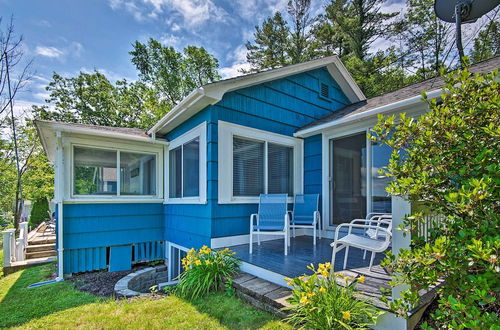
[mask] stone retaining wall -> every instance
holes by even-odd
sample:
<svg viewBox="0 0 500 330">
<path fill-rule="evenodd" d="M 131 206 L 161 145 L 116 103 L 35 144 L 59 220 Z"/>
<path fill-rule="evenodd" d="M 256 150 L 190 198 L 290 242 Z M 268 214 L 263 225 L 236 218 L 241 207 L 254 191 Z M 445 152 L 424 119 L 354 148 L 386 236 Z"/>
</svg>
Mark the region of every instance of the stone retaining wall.
<svg viewBox="0 0 500 330">
<path fill-rule="evenodd" d="M 140 295 L 150 293 L 150 288 L 154 286 L 168 281 L 168 277 L 167 266 L 162 266 L 154 267 L 149 267 L 129 274 L 117 282 L 114 289 L 116 297 L 131 297 Z"/>
</svg>

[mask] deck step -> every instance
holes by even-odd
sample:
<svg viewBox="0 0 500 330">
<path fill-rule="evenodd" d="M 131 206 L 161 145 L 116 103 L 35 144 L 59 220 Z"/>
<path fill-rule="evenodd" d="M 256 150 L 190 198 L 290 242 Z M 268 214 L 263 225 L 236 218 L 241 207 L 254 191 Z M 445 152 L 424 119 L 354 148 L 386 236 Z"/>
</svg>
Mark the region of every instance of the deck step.
<svg viewBox="0 0 500 330">
<path fill-rule="evenodd" d="M 29 245 L 27 246 L 26 251 L 28 253 L 34 252 L 51 251 L 55 251 L 55 243 L 51 243 L 53 244 L 45 244 Z"/>
<path fill-rule="evenodd" d="M 287 316 L 287 312 L 282 309 L 290 305 L 285 301 L 290 297 L 292 293 L 290 289 L 278 285 L 252 275 L 244 272 L 241 272 L 233 278 L 233 286 L 235 289 L 238 296 L 258 308 L 274 314 L 283 318 Z"/>
<path fill-rule="evenodd" d="M 45 258 L 46 257 L 56 256 L 56 251 L 54 250 L 50 251 L 45 251 L 31 252 L 27 252 L 26 255 L 26 259 L 30 260 L 31 259 Z"/>
<path fill-rule="evenodd" d="M 32 267 L 50 263 L 54 262 L 56 259 L 56 257 L 52 256 L 49 257 L 39 258 L 21 261 L 12 263 L 11 266 L 3 268 L 4 275 L 7 275 L 16 272 L 16 271 Z"/>
<path fill-rule="evenodd" d="M 54 236 L 49 236 L 45 238 L 43 238 L 37 237 L 36 239 L 28 241 L 28 245 L 32 246 L 33 245 L 40 245 L 51 244 L 55 244 L 56 242 L 56 237 Z"/>
</svg>

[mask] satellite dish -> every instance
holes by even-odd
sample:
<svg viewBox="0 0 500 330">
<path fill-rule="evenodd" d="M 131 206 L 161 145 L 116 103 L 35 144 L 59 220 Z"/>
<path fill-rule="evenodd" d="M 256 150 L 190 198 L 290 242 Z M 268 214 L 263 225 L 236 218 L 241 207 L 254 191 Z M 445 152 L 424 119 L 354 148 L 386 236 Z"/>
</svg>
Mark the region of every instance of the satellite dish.
<svg viewBox="0 0 500 330">
<path fill-rule="evenodd" d="M 483 15 L 492 10 L 500 4 L 500 0 L 436 0 L 434 6 L 435 13 L 441 20 L 452 23 L 456 23 L 456 19 L 455 10 L 457 6 L 461 6 L 461 19 L 462 23 L 470 23 L 474 22 Z"/>
<path fill-rule="evenodd" d="M 456 24 L 456 43 L 462 66 L 464 65 L 463 59 L 464 55 L 461 33 L 461 24 L 474 22 L 479 18 L 500 4 L 500 0 L 435 0 L 434 9 L 437 16 L 444 21 Z"/>
</svg>

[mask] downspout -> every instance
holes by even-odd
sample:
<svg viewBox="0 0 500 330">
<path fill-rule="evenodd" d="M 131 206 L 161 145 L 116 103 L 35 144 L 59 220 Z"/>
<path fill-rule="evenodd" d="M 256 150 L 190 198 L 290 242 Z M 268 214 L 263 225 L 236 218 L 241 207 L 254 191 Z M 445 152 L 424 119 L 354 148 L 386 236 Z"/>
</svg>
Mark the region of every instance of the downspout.
<svg viewBox="0 0 500 330">
<path fill-rule="evenodd" d="M 58 224 L 57 228 L 58 256 L 58 275 L 55 281 L 64 281 L 63 254 L 63 222 L 63 197 L 64 193 L 63 176 L 64 171 L 63 164 L 63 154 L 62 135 L 60 131 L 57 131 L 56 134 L 57 143 L 55 159 L 55 200 L 57 207 L 57 218 Z"/>
</svg>

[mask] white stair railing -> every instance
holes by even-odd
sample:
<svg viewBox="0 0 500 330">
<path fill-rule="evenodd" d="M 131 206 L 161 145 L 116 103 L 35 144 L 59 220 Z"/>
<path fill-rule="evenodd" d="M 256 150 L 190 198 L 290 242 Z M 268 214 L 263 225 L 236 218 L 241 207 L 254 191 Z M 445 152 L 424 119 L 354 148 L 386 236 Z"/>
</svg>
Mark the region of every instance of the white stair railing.
<svg viewBox="0 0 500 330">
<path fill-rule="evenodd" d="M 19 224 L 20 228 L 20 233 L 19 238 L 15 239 L 15 229 L 9 229 L 2 232 L 3 240 L 3 246 L 4 254 L 3 267 L 7 267 L 11 266 L 13 262 L 22 261 L 26 260 L 26 248 L 28 244 L 28 222 L 23 222 Z"/>
</svg>

